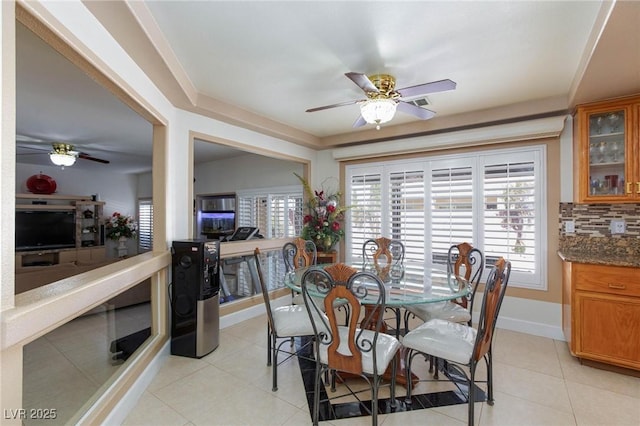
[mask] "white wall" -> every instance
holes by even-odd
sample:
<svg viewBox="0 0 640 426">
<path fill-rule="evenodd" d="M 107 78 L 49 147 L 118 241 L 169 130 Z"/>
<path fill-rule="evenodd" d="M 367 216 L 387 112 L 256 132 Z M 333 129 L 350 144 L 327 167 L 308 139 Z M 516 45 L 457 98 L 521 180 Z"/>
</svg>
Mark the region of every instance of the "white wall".
<svg viewBox="0 0 640 426">
<path fill-rule="evenodd" d="M 301 163 L 276 159 L 254 154 L 245 154 L 235 158 L 214 161 L 197 165 L 194 170 L 195 181 L 194 186 L 195 195 L 206 194 L 235 192 L 239 190 L 280 186 L 296 185 L 300 183 L 293 173 L 303 174 L 303 167 Z"/>
<path fill-rule="evenodd" d="M 100 200 L 105 202 L 104 211 L 105 217 L 116 211 L 125 214 L 135 216 L 137 203 L 137 176 L 114 173 L 107 171 L 96 170 L 90 173 L 70 167 L 64 169 L 54 166 L 34 166 L 30 164 L 18 163 L 16 167 L 16 193 L 28 193 L 26 182 L 30 176 L 41 172 L 53 178 L 57 184 L 56 194 L 69 195 L 89 195 L 98 194 Z"/>
<path fill-rule="evenodd" d="M 573 202 L 573 176 L 574 172 L 573 167 L 573 118 L 569 114 L 567 117 L 566 124 L 560 138 L 560 161 L 561 167 L 560 174 L 561 184 L 560 202 Z"/>
</svg>

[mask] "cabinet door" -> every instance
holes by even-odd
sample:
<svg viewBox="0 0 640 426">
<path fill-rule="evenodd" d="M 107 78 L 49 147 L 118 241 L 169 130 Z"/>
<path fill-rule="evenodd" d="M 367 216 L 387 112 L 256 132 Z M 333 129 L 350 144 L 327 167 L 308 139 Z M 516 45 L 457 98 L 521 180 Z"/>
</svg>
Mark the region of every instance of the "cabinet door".
<svg viewBox="0 0 640 426">
<path fill-rule="evenodd" d="M 588 359 L 609 363 L 629 368 L 640 369 L 640 305 L 640 298 L 626 297 L 578 291 L 575 293 L 576 311 L 576 356 Z"/>
<path fill-rule="evenodd" d="M 594 203 L 601 202 L 635 202 L 640 196 L 633 187 L 638 179 L 636 178 L 633 139 L 637 127 L 635 106 L 631 103 L 624 103 L 618 101 L 578 108 L 578 137 L 574 152 L 579 159 L 576 183 L 577 201 Z"/>
</svg>

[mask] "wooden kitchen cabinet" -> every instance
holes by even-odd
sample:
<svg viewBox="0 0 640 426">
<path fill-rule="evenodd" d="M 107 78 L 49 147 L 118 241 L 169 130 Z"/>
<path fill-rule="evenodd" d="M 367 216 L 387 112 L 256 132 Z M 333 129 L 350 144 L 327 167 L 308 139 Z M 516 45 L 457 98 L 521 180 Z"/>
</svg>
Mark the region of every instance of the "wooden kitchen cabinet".
<svg viewBox="0 0 640 426">
<path fill-rule="evenodd" d="M 582 105 L 577 107 L 574 134 L 574 201 L 578 203 L 631 203 L 640 202 L 640 150 L 639 146 L 640 128 L 640 96 L 624 98 Z"/>
<path fill-rule="evenodd" d="M 640 268 L 588 264 L 564 261 L 563 266 L 563 328 L 571 353 L 578 358 L 640 370 Z"/>
</svg>

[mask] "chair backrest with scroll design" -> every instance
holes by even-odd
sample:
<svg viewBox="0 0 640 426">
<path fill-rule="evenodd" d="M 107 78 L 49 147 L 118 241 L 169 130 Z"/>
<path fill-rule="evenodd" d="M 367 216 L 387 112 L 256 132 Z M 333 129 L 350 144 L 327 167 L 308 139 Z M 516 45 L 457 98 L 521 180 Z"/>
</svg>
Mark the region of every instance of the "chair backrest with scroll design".
<svg viewBox="0 0 640 426">
<path fill-rule="evenodd" d="M 362 253 L 365 264 L 365 270 L 374 270 L 384 282 L 392 270 L 403 265 L 405 254 L 405 248 L 402 242 L 384 237 L 366 240 L 363 244 L 362 249 Z"/>
<path fill-rule="evenodd" d="M 471 360 L 478 361 L 488 353 L 491 348 L 492 339 L 501 306 L 506 290 L 511 270 L 511 263 L 500 256 L 487 277 L 477 331 L 476 339 L 474 349 Z"/>
<path fill-rule="evenodd" d="M 323 308 L 313 306 L 320 298 L 311 296 L 310 291 L 315 295 L 324 294 L 324 308 L 328 322 L 323 329 L 331 330 L 327 336 L 318 336 L 318 344 L 321 352 L 326 349 L 328 368 L 355 374 L 363 374 L 362 352 L 372 352 L 372 345 L 375 341 L 382 327 L 382 315 L 377 315 L 373 309 L 361 319 L 362 307 L 360 301 L 366 297 L 368 303 L 384 308 L 385 304 L 385 291 L 384 284 L 376 274 L 365 272 L 359 272 L 355 269 L 339 262 L 324 269 L 311 269 L 305 272 L 302 278 L 302 290 L 308 309 L 315 310 L 316 317 L 321 318 L 319 314 Z M 337 299 L 346 300 L 350 308 L 348 326 L 341 326 L 342 322 L 336 316 L 335 302 Z M 368 330 L 367 338 L 363 337 L 362 330 Z M 375 361 L 376 355 L 374 350 L 371 355 Z M 372 332 L 376 337 L 369 341 Z M 343 350 L 348 347 L 349 352 Z"/>
<path fill-rule="evenodd" d="M 299 237 L 293 240 L 293 241 L 285 243 L 283 247 L 283 256 L 286 272 L 290 272 L 301 267 L 315 265 L 317 261 L 317 249 L 315 244 L 310 240 L 306 240 Z"/>
<path fill-rule="evenodd" d="M 451 246 L 448 251 L 447 266 L 448 272 L 465 278 L 472 285 L 472 290 L 468 298 L 464 298 L 455 302 L 466 308 L 468 307 L 468 299 L 470 303 L 469 309 L 472 311 L 475 294 L 482 275 L 484 270 L 484 256 L 482 252 L 467 242 L 464 242 L 459 244 Z"/>
</svg>

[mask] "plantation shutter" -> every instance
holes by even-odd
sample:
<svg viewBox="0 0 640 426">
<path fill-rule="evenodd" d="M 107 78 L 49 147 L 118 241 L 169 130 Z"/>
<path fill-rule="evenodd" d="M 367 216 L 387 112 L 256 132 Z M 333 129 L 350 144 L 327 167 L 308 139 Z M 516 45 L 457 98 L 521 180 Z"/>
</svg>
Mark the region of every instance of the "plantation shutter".
<svg viewBox="0 0 640 426">
<path fill-rule="evenodd" d="M 474 245 L 473 236 L 473 169 L 469 166 L 450 166 L 452 167 L 436 168 L 431 170 L 431 259 L 434 264 L 446 265 L 448 249 L 453 245 L 467 242 Z"/>
<path fill-rule="evenodd" d="M 346 233 L 348 240 L 348 249 L 347 258 L 353 261 L 362 260 L 362 246 L 367 239 L 375 238 L 381 235 L 382 231 L 382 190 L 381 186 L 382 182 L 382 176 L 379 172 L 370 174 L 363 173 L 351 176 L 347 196 L 346 204 L 350 206 L 354 206 L 350 211 L 349 220 Z"/>
<path fill-rule="evenodd" d="M 353 205 L 346 231 L 346 259 L 350 262 L 361 260 L 361 248 L 364 240 L 382 235 L 402 241 L 406 248 L 405 266 L 410 274 L 420 274 L 420 268 L 411 265 L 421 263 L 428 267 L 445 265 L 448 249 L 453 245 L 467 242 L 484 252 L 486 265 L 491 266 L 500 255 L 512 262 L 511 286 L 546 290 L 546 210 L 544 146 L 531 147 L 485 151 L 481 153 L 471 153 L 426 157 L 420 162 L 393 161 L 346 166 L 348 205 Z"/>
<path fill-rule="evenodd" d="M 277 187 L 238 192 L 238 226 L 254 226 L 260 228 L 260 234 L 267 238 L 278 238 L 293 237 L 300 234 L 302 226 L 302 208 L 303 204 L 302 189 L 299 185 L 289 187 Z M 282 287 L 285 270 L 282 256 L 273 254 L 262 256 L 264 275 L 269 289 Z M 247 274 L 239 274 L 238 284 L 243 286 L 244 291 L 250 292 L 251 288 L 246 278 Z M 244 270 L 246 264 L 238 268 Z"/>
<path fill-rule="evenodd" d="M 536 169 L 534 161 L 520 161 L 484 164 L 484 250 L 487 264 L 492 265 L 499 256 L 503 256 L 512 262 L 512 269 L 513 273 L 536 274 L 536 254 L 539 249 L 536 242 L 536 231 L 540 218 L 540 209 L 536 207 L 539 202 L 539 196 L 536 189 Z"/>
<path fill-rule="evenodd" d="M 153 250 L 153 205 L 151 199 L 140 199 L 138 202 L 138 245 L 140 253 Z"/>
<path fill-rule="evenodd" d="M 405 263 L 406 267 L 405 274 L 423 275 L 424 271 L 425 209 L 425 175 L 423 170 L 409 170 L 405 171 L 390 171 L 388 179 L 389 185 L 390 231 L 390 238 L 401 241 L 405 247 Z"/>
</svg>

